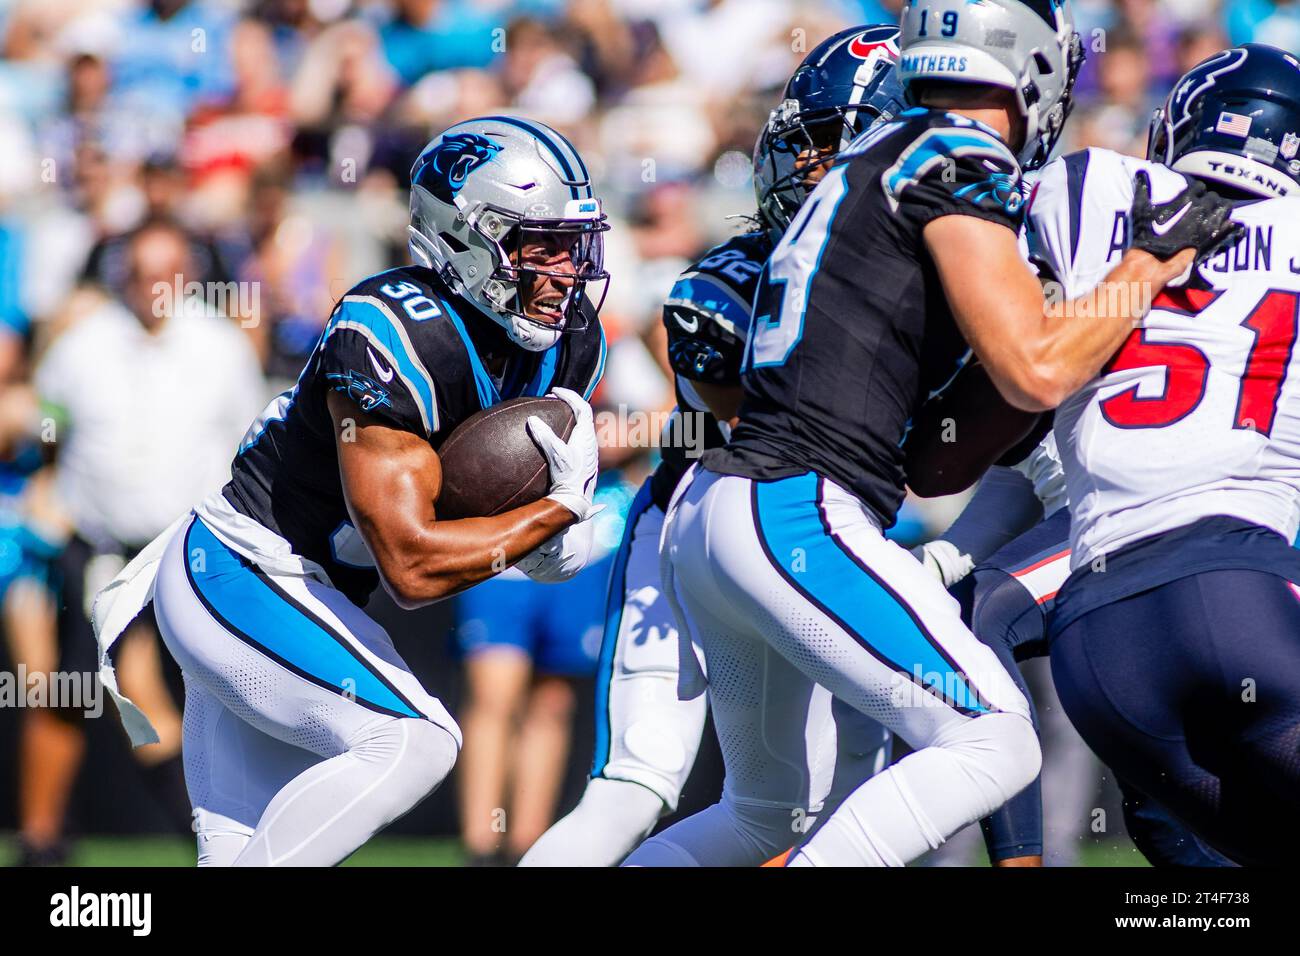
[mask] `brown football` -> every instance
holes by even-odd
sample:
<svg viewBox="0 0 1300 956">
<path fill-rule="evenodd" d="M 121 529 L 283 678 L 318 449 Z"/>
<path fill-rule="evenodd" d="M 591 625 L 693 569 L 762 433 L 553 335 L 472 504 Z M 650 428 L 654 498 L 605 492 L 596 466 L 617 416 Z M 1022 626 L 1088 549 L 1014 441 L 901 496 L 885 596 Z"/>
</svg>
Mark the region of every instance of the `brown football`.
<svg viewBox="0 0 1300 956">
<path fill-rule="evenodd" d="M 522 397 L 504 401 L 474 414 L 455 428 L 438 450 L 443 474 L 442 492 L 436 504 L 437 517 L 448 519 L 493 516 L 533 502 L 545 496 L 550 486 L 548 464 L 541 450 L 528 433 L 526 424 L 528 417 L 537 416 L 548 424 L 559 438 L 567 440 L 575 426 L 575 418 L 569 406 L 560 399 L 543 397 Z"/>
</svg>

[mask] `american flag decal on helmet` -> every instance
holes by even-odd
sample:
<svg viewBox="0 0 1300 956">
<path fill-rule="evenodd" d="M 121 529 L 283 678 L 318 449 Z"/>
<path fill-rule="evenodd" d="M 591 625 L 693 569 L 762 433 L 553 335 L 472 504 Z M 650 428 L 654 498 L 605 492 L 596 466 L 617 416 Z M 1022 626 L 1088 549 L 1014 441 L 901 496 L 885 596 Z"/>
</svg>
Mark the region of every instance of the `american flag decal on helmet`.
<svg viewBox="0 0 1300 956">
<path fill-rule="evenodd" d="M 1252 120 L 1250 116 L 1225 111 L 1221 112 L 1215 127 L 1216 132 L 1246 138 L 1250 129 Z"/>
</svg>

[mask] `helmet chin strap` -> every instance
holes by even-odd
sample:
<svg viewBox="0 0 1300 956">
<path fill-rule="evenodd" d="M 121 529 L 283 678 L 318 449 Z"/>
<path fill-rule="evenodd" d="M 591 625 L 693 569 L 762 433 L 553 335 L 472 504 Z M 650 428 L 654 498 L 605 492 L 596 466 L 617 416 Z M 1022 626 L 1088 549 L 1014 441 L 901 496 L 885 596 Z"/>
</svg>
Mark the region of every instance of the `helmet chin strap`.
<svg viewBox="0 0 1300 956">
<path fill-rule="evenodd" d="M 547 350 L 557 343 L 562 332 L 558 326 L 553 329 L 547 329 L 516 316 L 511 315 L 504 317 L 508 319 L 507 332 L 512 342 L 529 351 L 538 352 Z"/>
</svg>

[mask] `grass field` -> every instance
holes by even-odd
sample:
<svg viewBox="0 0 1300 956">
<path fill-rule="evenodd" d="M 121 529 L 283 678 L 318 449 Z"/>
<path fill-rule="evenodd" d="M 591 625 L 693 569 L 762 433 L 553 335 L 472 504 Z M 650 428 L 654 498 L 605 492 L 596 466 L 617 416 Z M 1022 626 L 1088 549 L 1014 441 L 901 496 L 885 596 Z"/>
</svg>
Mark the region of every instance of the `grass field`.
<svg viewBox="0 0 1300 956">
<path fill-rule="evenodd" d="M 80 839 L 75 845 L 70 865 L 84 867 L 186 867 L 194 864 L 193 842 L 173 837 L 142 836 L 138 837 L 97 837 Z M 444 838 L 382 837 L 370 842 L 346 862 L 345 866 L 376 867 L 459 866 L 463 858 L 458 840 Z M 1117 841 L 1107 844 L 1089 844 L 1084 847 L 1081 860 L 1085 866 L 1145 866 L 1146 862 L 1127 841 Z M 7 838 L 0 846 L 0 866 L 10 866 L 13 858 L 13 840 Z"/>
</svg>

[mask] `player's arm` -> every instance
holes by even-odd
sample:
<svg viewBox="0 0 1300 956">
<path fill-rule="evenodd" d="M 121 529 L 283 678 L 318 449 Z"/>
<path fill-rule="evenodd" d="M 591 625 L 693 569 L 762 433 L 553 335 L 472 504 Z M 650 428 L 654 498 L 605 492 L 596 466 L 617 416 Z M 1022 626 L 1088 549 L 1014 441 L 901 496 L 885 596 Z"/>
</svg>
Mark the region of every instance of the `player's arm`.
<svg viewBox="0 0 1300 956">
<path fill-rule="evenodd" d="M 942 394 L 925 405 L 917 416 L 904 447 L 909 489 L 921 497 L 933 497 L 958 493 L 971 486 L 1012 447 L 1023 439 L 1040 424 L 1041 413 L 1021 410 L 1006 401 L 981 364 L 973 363 L 964 368 Z"/>
<path fill-rule="evenodd" d="M 367 544 L 387 589 L 399 605 L 408 609 L 443 599 L 497 574 L 576 522 L 579 516 L 558 501 L 548 497 L 494 517 L 438 521 L 435 504 L 441 491 L 442 475 L 439 458 L 426 440 L 407 430 L 392 427 L 361 411 L 357 403 L 342 391 L 328 392 L 328 405 L 334 423 L 343 489 L 351 519 Z"/>
<path fill-rule="evenodd" d="M 704 382 L 693 382 L 696 392 L 705 403 L 709 411 L 718 421 L 733 427 L 737 424 L 740 406 L 743 396 L 743 388 L 738 385 L 721 385 Z"/>
<path fill-rule="evenodd" d="M 1139 173 L 1132 210 L 1133 242 L 1119 263 L 1094 290 L 1079 299 L 1053 303 L 1045 298 L 1038 280 L 1021 256 L 1015 233 L 1002 224 L 966 215 L 944 215 L 927 223 L 922 233 L 957 323 L 996 386 L 1010 404 L 1027 411 L 1044 411 L 1055 407 L 1094 377 L 1146 313 L 1153 297 L 1190 267 L 1196 255 L 1219 246 L 1239 229 L 1227 219 L 1231 206 L 1195 182 L 1167 204 L 1152 204 L 1146 175 Z"/>
<path fill-rule="evenodd" d="M 740 308 L 716 279 L 706 276 L 695 280 L 696 285 L 716 287 L 716 306 L 734 311 L 730 328 L 719 321 L 714 308 L 703 307 L 691 299 L 692 287 L 681 279 L 672 291 L 663 309 L 663 324 L 667 337 L 668 362 L 673 372 L 688 380 L 711 414 L 720 422 L 735 426 L 744 392 L 740 382 L 740 364 L 745 344 L 733 329 L 742 322 L 748 325 L 748 315 L 740 315 Z"/>
</svg>

